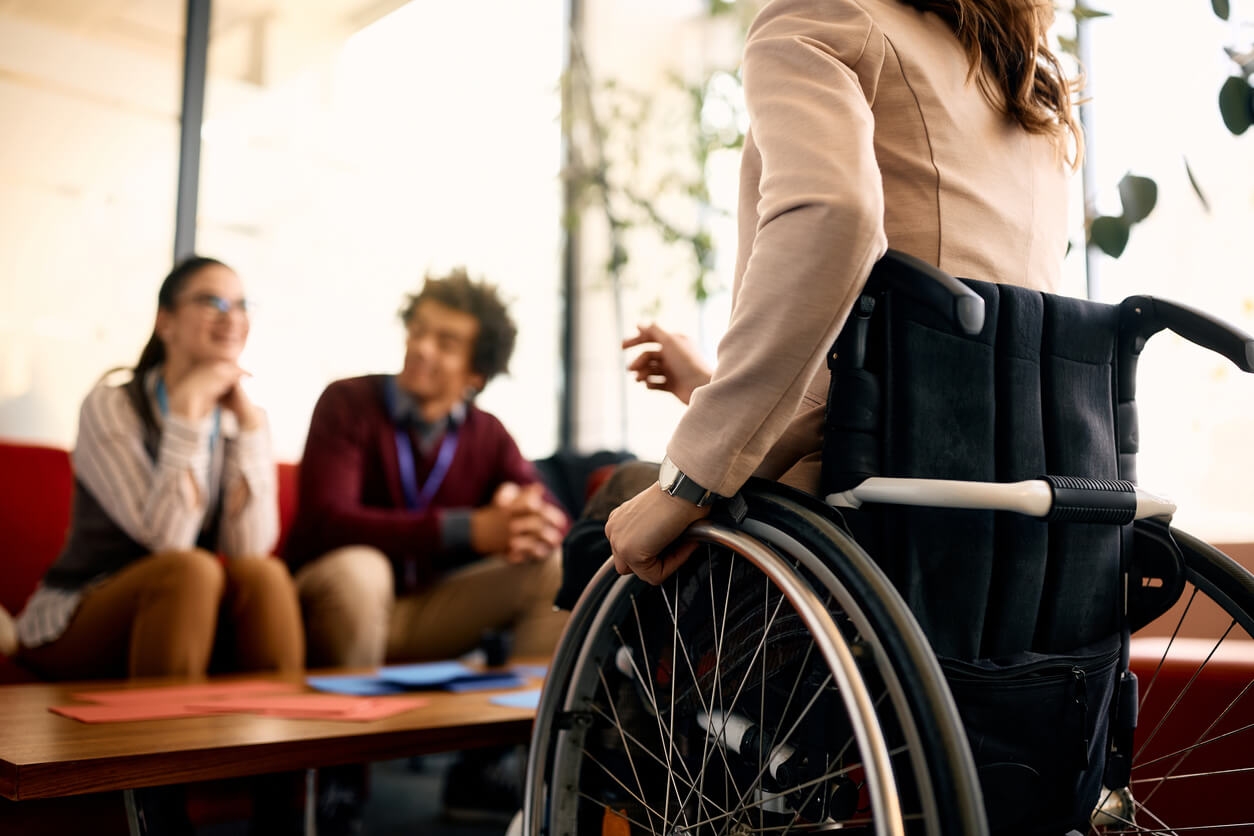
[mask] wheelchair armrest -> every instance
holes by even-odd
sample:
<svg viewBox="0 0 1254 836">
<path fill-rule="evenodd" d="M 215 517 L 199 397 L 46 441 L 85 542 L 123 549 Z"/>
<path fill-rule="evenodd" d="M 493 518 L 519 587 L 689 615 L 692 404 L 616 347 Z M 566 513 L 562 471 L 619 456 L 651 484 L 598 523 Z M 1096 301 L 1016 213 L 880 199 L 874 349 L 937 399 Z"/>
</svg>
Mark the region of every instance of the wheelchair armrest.
<svg viewBox="0 0 1254 836">
<path fill-rule="evenodd" d="M 1121 302 L 1122 328 L 1135 340 L 1129 348 L 1133 354 L 1139 354 L 1148 338 L 1162 329 L 1166 328 L 1195 344 L 1226 357 L 1244 372 L 1254 372 L 1254 338 L 1235 327 L 1206 313 L 1182 304 L 1149 296 L 1132 296 Z"/>
<path fill-rule="evenodd" d="M 902 252 L 889 249 L 875 265 L 868 281 L 879 281 L 929 307 L 947 317 L 969 335 L 977 335 L 983 330 L 985 310 L 984 299 L 956 278 L 926 262 Z"/>
</svg>

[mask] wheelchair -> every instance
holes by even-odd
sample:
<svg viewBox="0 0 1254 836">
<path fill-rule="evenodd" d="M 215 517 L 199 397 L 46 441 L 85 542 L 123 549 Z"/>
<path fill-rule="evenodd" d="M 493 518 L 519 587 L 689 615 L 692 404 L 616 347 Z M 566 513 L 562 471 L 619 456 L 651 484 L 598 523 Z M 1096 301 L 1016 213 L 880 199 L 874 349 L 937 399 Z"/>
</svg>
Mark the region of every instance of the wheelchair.
<svg viewBox="0 0 1254 836">
<path fill-rule="evenodd" d="M 779 834 L 833 831 L 885 834 L 1254 833 L 1254 684 L 1254 576 L 1214 548 L 1169 526 L 1173 504 L 1136 487 L 1135 365 L 1148 337 L 1165 328 L 1226 356 L 1246 372 L 1254 371 L 1254 339 L 1193 309 L 1147 296 L 1108 305 L 950 277 L 906 255 L 890 252 L 876 267 L 833 349 L 823 461 L 825 501 L 757 479 L 685 535 L 701 544 L 691 559 L 657 588 L 602 565 L 575 605 L 542 690 L 530 751 L 522 823 L 528 834 Z"/>
</svg>

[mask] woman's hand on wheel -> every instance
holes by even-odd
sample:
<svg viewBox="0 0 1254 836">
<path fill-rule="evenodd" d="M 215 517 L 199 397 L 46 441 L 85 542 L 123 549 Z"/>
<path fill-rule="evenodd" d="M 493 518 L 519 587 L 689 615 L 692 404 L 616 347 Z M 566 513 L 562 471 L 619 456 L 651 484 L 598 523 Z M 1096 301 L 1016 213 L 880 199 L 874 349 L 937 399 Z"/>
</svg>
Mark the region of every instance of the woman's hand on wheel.
<svg viewBox="0 0 1254 836">
<path fill-rule="evenodd" d="M 710 511 L 709 507 L 699 507 L 688 501 L 671 496 L 654 484 L 614 510 L 607 521 L 605 531 L 610 541 L 616 570 L 623 575 L 633 573 L 650 584 L 659 585 L 690 557 L 698 544 L 690 541 L 675 548 L 674 543 L 691 524 L 706 517 Z"/>
</svg>

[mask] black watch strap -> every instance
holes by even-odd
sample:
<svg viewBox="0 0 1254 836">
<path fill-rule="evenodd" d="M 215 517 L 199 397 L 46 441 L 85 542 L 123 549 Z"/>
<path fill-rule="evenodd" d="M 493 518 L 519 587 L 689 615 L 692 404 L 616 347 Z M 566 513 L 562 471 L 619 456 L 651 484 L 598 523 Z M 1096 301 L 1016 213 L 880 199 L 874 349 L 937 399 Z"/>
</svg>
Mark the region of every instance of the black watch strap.
<svg viewBox="0 0 1254 836">
<path fill-rule="evenodd" d="M 707 507 L 720 497 L 694 481 L 676 467 L 667 457 L 663 459 L 659 472 L 659 485 L 664 492 L 676 497 L 692 503 L 699 507 Z"/>
</svg>

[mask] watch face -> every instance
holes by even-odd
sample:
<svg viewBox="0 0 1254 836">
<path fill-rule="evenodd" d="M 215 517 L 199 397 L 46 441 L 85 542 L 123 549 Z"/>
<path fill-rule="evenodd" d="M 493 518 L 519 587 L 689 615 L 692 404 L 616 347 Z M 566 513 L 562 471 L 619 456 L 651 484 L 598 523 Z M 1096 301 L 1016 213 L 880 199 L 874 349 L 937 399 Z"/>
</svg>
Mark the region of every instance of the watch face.
<svg viewBox="0 0 1254 836">
<path fill-rule="evenodd" d="M 658 481 L 661 488 L 668 491 L 674 488 L 679 475 L 679 471 L 676 465 L 667 457 L 662 460 L 659 470 L 659 477 Z"/>
</svg>

